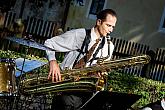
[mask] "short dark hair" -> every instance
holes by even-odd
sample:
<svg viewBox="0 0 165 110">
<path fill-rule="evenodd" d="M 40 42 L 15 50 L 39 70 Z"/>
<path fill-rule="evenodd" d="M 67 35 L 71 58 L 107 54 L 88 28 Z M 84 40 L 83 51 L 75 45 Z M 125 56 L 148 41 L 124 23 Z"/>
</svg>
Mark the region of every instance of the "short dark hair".
<svg viewBox="0 0 165 110">
<path fill-rule="evenodd" d="M 117 19 L 117 15 L 115 11 L 111 9 L 107 9 L 100 11 L 97 15 L 97 19 L 105 20 L 108 14 L 109 14 L 116 17 Z"/>
</svg>

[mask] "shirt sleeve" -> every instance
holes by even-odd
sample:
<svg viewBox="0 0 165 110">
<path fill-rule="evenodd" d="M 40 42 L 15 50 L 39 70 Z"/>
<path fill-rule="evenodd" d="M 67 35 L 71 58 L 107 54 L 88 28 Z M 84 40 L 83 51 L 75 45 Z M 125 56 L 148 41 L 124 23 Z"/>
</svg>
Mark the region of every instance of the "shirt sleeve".
<svg viewBox="0 0 165 110">
<path fill-rule="evenodd" d="M 56 36 L 46 40 L 44 44 L 46 46 L 53 49 L 55 51 L 46 50 L 47 57 L 49 61 L 54 60 L 56 60 L 55 56 L 55 52 L 67 52 L 71 51 L 76 50 L 80 47 L 78 46 L 82 44 L 81 43 L 84 38 L 85 37 L 81 37 L 85 31 L 84 29 L 76 29 L 74 30 L 68 31 L 65 33 L 58 36 Z"/>
</svg>

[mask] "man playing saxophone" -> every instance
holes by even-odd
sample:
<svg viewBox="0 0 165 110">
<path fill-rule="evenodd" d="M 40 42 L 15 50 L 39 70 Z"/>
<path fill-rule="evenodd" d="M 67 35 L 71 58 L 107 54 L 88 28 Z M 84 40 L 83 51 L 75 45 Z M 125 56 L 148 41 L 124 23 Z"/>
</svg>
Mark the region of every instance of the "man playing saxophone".
<svg viewBox="0 0 165 110">
<path fill-rule="evenodd" d="M 54 49 L 56 51 L 46 51 L 48 60 L 49 60 L 49 70 L 48 79 L 52 79 L 52 82 L 56 82 L 61 81 L 61 75 L 60 71 L 65 69 L 66 68 L 72 69 L 75 68 L 82 68 L 91 66 L 97 63 L 97 59 L 107 57 L 108 61 L 111 57 L 114 49 L 114 46 L 112 42 L 108 40 L 107 36 L 113 31 L 117 21 L 117 15 L 115 11 L 111 9 L 106 9 L 104 10 L 103 10 L 97 14 L 97 18 L 95 24 L 95 26 L 89 30 L 85 29 L 86 28 L 75 29 L 68 31 L 63 34 L 56 36 L 46 40 L 45 42 L 45 46 L 49 47 Z M 55 102 L 53 102 L 53 106 L 52 109 L 57 110 L 78 110 L 78 109 L 82 104 L 82 97 L 78 95 L 75 93 L 71 93 L 69 94 L 63 94 L 57 97 L 55 97 Z M 55 52 L 66 52 L 65 58 L 64 59 L 60 65 L 57 62 L 55 56 Z"/>
</svg>

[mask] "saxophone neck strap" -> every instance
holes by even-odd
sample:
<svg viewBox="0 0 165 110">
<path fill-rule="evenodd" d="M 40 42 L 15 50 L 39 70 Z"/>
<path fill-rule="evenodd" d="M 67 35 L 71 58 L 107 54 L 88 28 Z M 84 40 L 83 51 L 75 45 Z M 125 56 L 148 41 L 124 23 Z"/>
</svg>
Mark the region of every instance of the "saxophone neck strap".
<svg viewBox="0 0 165 110">
<path fill-rule="evenodd" d="M 74 62 L 73 67 L 74 69 L 76 65 L 80 65 L 82 64 L 77 64 L 78 62 L 78 60 L 81 54 L 83 54 L 83 55 L 88 53 L 88 46 L 90 42 L 91 38 L 91 29 L 85 29 L 86 33 L 86 35 L 83 42 L 80 50 L 76 50 L 79 52 L 78 56 L 77 56 L 75 61 Z M 87 61 L 87 60 L 86 56 L 83 57 L 85 64 Z M 80 58 L 80 60 L 81 60 L 81 59 Z"/>
</svg>

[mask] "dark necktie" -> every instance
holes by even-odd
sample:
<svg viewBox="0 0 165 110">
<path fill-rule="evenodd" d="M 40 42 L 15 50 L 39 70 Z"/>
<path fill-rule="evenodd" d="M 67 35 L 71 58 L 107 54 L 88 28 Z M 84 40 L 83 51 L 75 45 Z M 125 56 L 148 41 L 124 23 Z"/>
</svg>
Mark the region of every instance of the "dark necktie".
<svg viewBox="0 0 165 110">
<path fill-rule="evenodd" d="M 96 39 L 96 43 L 91 47 L 84 57 L 83 57 L 77 62 L 73 68 L 75 69 L 80 68 L 84 68 L 86 64 L 86 60 L 87 62 L 90 58 L 92 54 L 100 40 L 101 39 Z"/>
<path fill-rule="evenodd" d="M 96 57 L 100 49 L 102 49 L 105 43 L 105 37 L 102 37 L 102 40 L 98 47 L 93 55 L 92 59 L 88 62 L 90 62 L 90 67 L 92 63 L 95 59 L 99 59 L 97 58 Z"/>
</svg>

